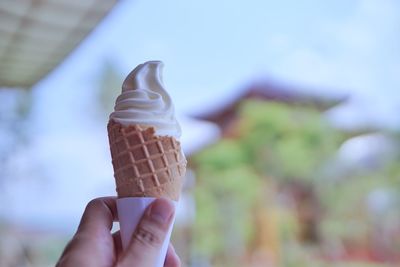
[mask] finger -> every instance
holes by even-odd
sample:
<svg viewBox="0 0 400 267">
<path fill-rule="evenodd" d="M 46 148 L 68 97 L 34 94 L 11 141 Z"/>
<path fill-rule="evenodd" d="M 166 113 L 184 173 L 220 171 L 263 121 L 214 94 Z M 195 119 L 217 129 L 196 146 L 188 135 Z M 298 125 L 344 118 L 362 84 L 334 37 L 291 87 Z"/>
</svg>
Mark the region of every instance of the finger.
<svg viewBox="0 0 400 267">
<path fill-rule="evenodd" d="M 111 230 L 114 221 L 118 220 L 117 219 L 116 199 L 113 197 L 103 197 L 101 198 L 93 199 L 87 205 L 78 228 L 77 233 L 82 232 L 88 232 L 95 231 L 93 232 L 103 231 L 104 229 Z"/>
<path fill-rule="evenodd" d="M 166 258 L 164 265 L 164 267 L 180 267 L 181 265 L 180 259 L 179 258 L 175 251 L 174 246 L 173 248 L 172 244 L 169 244 L 169 245 Z"/>
<path fill-rule="evenodd" d="M 115 254 L 116 254 L 118 258 L 119 256 L 123 250 L 122 247 L 122 245 L 120 233 L 119 229 L 118 231 L 112 234 L 113 240 L 114 240 L 115 250 Z"/>
<path fill-rule="evenodd" d="M 116 210 L 115 199 L 111 197 L 104 197 L 95 199 L 89 202 L 85 210 L 77 231 L 73 238 L 66 247 L 57 266 L 104 266 L 105 263 L 109 267 L 115 261 L 114 246 L 110 231 L 112 226 L 113 220 L 116 219 Z M 87 256 L 91 254 L 91 258 Z"/>
<path fill-rule="evenodd" d="M 145 267 L 154 265 L 159 255 L 160 251 L 174 214 L 174 206 L 170 200 L 164 199 L 157 199 L 147 208 L 132 237 L 130 244 L 122 256 L 120 261 L 122 266 L 132 266 L 132 265 Z"/>
</svg>

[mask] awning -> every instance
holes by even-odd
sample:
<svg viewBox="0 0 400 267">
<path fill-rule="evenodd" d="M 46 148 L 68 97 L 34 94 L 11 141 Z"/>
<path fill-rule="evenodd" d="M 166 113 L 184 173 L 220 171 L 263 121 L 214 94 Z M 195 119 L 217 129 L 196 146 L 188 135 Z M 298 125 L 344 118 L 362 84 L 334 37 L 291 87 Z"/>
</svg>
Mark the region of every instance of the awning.
<svg viewBox="0 0 400 267">
<path fill-rule="evenodd" d="M 41 79 L 60 63 L 89 33 L 113 7 L 117 0 L 86 0 L 82 1 L 60 0 L 6 0 L 0 2 L 0 87 L 22 87 L 29 88 Z"/>
</svg>

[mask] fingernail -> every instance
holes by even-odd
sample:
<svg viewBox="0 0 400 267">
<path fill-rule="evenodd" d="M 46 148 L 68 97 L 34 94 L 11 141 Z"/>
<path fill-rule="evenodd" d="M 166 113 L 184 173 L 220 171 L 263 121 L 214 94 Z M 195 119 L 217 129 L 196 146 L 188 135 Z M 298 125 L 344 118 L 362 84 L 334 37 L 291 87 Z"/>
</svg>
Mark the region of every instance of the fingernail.
<svg viewBox="0 0 400 267">
<path fill-rule="evenodd" d="M 149 214 L 152 220 L 156 221 L 159 223 L 166 224 L 170 219 L 173 214 L 174 210 L 174 207 L 170 200 L 164 199 L 157 199 L 152 203 Z"/>
</svg>

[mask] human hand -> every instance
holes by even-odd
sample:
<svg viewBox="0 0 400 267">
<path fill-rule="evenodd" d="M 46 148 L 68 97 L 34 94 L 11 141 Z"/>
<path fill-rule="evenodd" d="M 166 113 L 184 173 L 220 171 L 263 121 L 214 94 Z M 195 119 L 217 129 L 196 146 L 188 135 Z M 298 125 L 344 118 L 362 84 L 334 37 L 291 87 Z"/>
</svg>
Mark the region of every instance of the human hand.
<svg viewBox="0 0 400 267">
<path fill-rule="evenodd" d="M 169 200 L 163 199 L 157 199 L 147 208 L 133 235 L 130 243 L 127 249 L 123 252 L 119 231 L 111 235 L 112 222 L 117 220 L 116 199 L 112 197 L 104 197 L 91 200 L 85 210 L 76 233 L 65 249 L 58 262 L 56 267 L 78 267 L 82 266 L 87 267 L 123 267 L 127 266 L 134 267 L 153 267 L 158 255 L 173 217 L 174 211 L 174 206 Z M 171 244 L 168 249 L 164 267 L 180 267 L 180 261 Z"/>
</svg>

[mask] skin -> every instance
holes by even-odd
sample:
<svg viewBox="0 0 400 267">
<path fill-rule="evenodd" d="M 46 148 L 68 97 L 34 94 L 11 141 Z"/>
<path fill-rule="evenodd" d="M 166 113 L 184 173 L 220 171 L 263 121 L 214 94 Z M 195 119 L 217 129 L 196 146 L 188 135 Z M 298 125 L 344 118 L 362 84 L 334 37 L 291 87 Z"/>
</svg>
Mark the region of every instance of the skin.
<svg viewBox="0 0 400 267">
<path fill-rule="evenodd" d="M 113 221 L 117 221 L 116 202 L 116 198 L 110 197 L 104 197 L 95 199 L 89 202 L 85 210 L 76 233 L 66 247 L 59 260 L 56 267 L 75 267 L 79 266 L 94 267 L 123 267 L 127 266 L 134 267 L 154 267 L 156 258 L 161 248 L 162 243 L 165 238 L 168 228 L 172 221 L 174 210 L 173 204 L 168 199 L 158 199 L 153 202 L 145 212 L 136 230 L 126 251 L 122 251 L 119 231 L 113 234 L 111 232 Z M 165 262 L 163 267 L 180 267 L 180 260 L 170 243 Z"/>
</svg>

